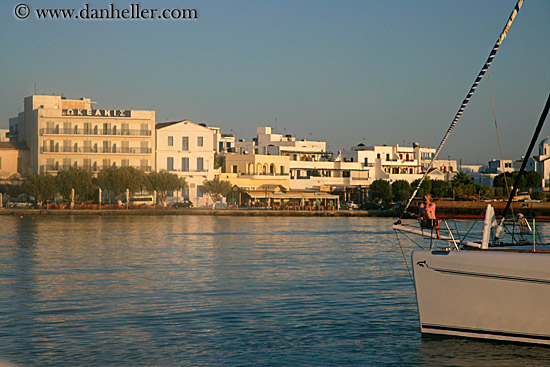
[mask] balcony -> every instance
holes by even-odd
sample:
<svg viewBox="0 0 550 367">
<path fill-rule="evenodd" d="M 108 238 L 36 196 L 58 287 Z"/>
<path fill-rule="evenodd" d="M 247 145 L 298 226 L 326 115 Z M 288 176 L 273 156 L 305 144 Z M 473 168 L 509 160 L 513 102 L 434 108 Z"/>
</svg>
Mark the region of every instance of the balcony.
<svg viewBox="0 0 550 367">
<path fill-rule="evenodd" d="M 74 166 L 58 165 L 41 165 L 40 168 L 40 172 L 58 172 L 62 170 L 70 168 Z M 112 166 L 95 165 L 93 166 L 89 165 L 85 165 L 83 166 L 78 166 L 81 168 L 87 169 L 93 171 L 93 172 L 97 172 L 104 169 L 112 167 Z M 136 167 L 136 168 L 146 172 L 151 172 L 153 167 L 149 166 L 138 166 L 140 167 Z"/>
<path fill-rule="evenodd" d="M 41 147 L 40 149 L 40 153 L 80 153 L 107 154 L 134 154 L 139 155 L 152 153 L 152 148 L 143 148 L 139 147 L 133 148 L 121 147 L 123 148 L 115 147 L 104 148 L 102 147 Z"/>
<path fill-rule="evenodd" d="M 73 135 L 82 136 L 133 136 L 139 137 L 148 136 L 152 136 L 152 130 L 130 129 L 123 130 L 115 129 L 78 129 L 48 128 L 43 128 L 39 130 L 41 136 L 48 135 L 68 135 L 75 136 Z"/>
</svg>

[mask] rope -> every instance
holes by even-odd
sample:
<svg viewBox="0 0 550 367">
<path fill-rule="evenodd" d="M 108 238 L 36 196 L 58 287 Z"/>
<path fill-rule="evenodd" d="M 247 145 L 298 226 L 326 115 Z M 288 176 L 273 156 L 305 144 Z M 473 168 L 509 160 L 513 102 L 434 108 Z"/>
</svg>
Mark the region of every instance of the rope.
<svg viewBox="0 0 550 367">
<path fill-rule="evenodd" d="M 499 151 L 501 163 L 503 162 L 503 157 L 499 135 L 496 113 L 495 105 L 493 95 L 491 79 L 490 72 L 490 68 L 488 71 L 488 77 L 492 107 L 493 111 L 495 128 L 496 132 L 496 135 Z M 506 191 L 508 196 L 510 196 L 510 189 L 508 185 L 507 175 L 505 170 L 503 168 L 503 179 L 504 177 Z"/>
</svg>

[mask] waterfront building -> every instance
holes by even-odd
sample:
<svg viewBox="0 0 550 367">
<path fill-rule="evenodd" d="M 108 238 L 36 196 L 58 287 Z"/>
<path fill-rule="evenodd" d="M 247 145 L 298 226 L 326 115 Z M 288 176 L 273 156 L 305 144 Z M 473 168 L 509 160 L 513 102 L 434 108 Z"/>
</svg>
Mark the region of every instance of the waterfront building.
<svg viewBox="0 0 550 367">
<path fill-rule="evenodd" d="M 257 127 L 257 136 L 251 141 L 240 140 L 236 145 L 236 152 L 244 156 L 251 156 L 258 155 L 268 157 L 287 157 L 288 168 L 284 173 L 289 175 L 289 182 L 287 187 L 291 190 L 300 190 L 317 189 L 322 186 L 338 188 L 366 186 L 373 175 L 369 169 L 365 169 L 359 164 L 335 160 L 332 154 L 326 150 L 327 142 L 315 141 L 310 141 L 306 139 L 298 140 L 291 135 L 284 135 L 272 133 L 271 127 Z M 249 158 L 243 158 L 246 162 Z M 271 167 L 268 163 L 267 167 Z"/>
<path fill-rule="evenodd" d="M 235 153 L 235 138 L 234 134 L 222 134 L 220 128 L 216 127 L 208 127 L 214 131 L 214 148 L 216 152 L 221 154 L 230 153 Z"/>
<path fill-rule="evenodd" d="M 531 171 L 535 171 L 541 173 L 542 177 L 541 187 L 544 189 L 548 189 L 550 186 L 550 137 L 547 137 L 539 143 L 539 155 L 533 155 L 528 161 L 526 166 L 526 170 Z"/>
<path fill-rule="evenodd" d="M 61 96 L 34 95 L 24 98 L 24 110 L 15 118 L 10 119 L 10 142 L 25 143 L 29 149 L 29 173 L 47 172 L 55 174 L 60 170 L 72 167 L 83 167 L 96 172 L 104 168 L 115 166 L 132 166 L 147 172 L 155 170 L 155 111 L 112 109 L 95 109 L 91 100 L 87 98 L 76 99 L 67 99 Z"/>
<path fill-rule="evenodd" d="M 236 152 L 240 154 L 247 154 L 274 155 L 289 156 L 291 160 L 297 161 L 315 158 L 325 156 L 329 153 L 326 150 L 326 143 L 318 141 L 309 141 L 305 139 L 297 140 L 291 135 L 284 135 L 272 133 L 271 127 L 257 127 L 257 136 L 250 141 L 242 139 L 236 143 Z"/>
<path fill-rule="evenodd" d="M 230 181 L 232 185 L 235 185 L 244 190 L 255 190 L 264 185 L 281 186 L 287 189 L 290 187 L 290 160 L 288 156 L 265 155 L 257 154 L 242 155 L 238 154 L 227 154 L 226 156 L 224 173 L 220 173 L 220 179 Z"/>
<path fill-rule="evenodd" d="M 374 173 L 373 180 L 380 179 L 384 179 L 392 183 L 398 180 L 405 180 L 410 183 L 422 177 L 428 168 L 431 161 L 437 149 L 421 147 L 418 143 L 413 143 L 412 147 L 397 146 L 367 146 L 360 144 L 348 150 L 341 151 L 338 158 L 344 162 L 359 162 L 364 169 L 371 169 Z M 432 179 L 449 180 L 456 174 L 457 168 L 457 161 L 449 159 L 447 160 L 435 160 L 428 176 Z"/>
<path fill-rule="evenodd" d="M 521 160 L 518 167 L 517 161 L 511 160 L 492 159 L 492 160 L 488 162 L 487 166 L 485 168 L 484 172 L 488 174 L 495 174 L 497 175 L 505 172 L 508 173 L 513 172 L 520 169 L 521 164 Z"/>
<path fill-rule="evenodd" d="M 484 186 L 492 186 L 494 178 L 498 175 L 495 173 L 486 173 L 487 165 L 473 164 L 466 165 L 460 165 L 460 171 L 468 174 L 471 179 L 473 184 L 478 184 Z"/>
<path fill-rule="evenodd" d="M 8 142 L 9 140 L 9 129 L 0 129 L 0 142 Z"/>
<path fill-rule="evenodd" d="M 168 202 L 175 202 L 182 199 L 189 199 L 195 207 L 205 206 L 210 201 L 208 197 L 202 193 L 201 189 L 204 181 L 214 179 L 216 171 L 214 167 L 215 139 L 216 129 L 210 128 L 203 124 L 197 124 L 187 120 L 170 122 L 156 124 L 156 162 L 158 171 L 168 171 L 186 179 L 187 187 L 183 192 L 169 195 Z"/>
<path fill-rule="evenodd" d="M 0 180 L 6 180 L 28 175 L 28 171 L 29 151 L 27 147 L 24 143 L 12 143 L 5 141 L 0 141 Z"/>
</svg>

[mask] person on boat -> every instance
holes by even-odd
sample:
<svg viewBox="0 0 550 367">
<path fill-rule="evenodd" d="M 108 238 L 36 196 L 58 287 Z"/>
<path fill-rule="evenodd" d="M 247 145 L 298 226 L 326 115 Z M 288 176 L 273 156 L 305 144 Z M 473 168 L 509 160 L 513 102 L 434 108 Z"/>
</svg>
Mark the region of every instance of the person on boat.
<svg viewBox="0 0 550 367">
<path fill-rule="evenodd" d="M 423 203 L 421 203 L 419 210 L 419 216 L 422 229 L 423 228 L 436 229 L 436 234 L 438 239 L 441 239 L 439 231 L 440 229 L 440 222 L 436 218 L 435 212 L 436 208 L 436 204 L 432 200 L 431 194 L 427 193 L 423 195 Z"/>
</svg>

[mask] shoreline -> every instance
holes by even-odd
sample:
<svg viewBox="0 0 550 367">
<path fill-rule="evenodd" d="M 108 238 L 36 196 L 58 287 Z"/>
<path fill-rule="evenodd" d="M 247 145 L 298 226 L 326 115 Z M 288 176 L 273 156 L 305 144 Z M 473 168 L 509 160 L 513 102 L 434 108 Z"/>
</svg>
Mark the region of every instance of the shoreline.
<svg viewBox="0 0 550 367">
<path fill-rule="evenodd" d="M 238 208 L 220 209 L 192 208 L 188 209 L 152 208 L 127 209 L 123 208 L 93 209 L 35 209 L 13 208 L 0 208 L 0 215 L 27 216 L 61 215 L 76 216 L 94 215 L 105 216 L 160 216 L 183 215 L 238 216 L 261 216 L 284 217 L 385 217 L 398 218 L 402 213 L 397 210 L 325 210 L 317 211 L 295 210 L 277 210 L 257 208 Z M 441 219 L 448 219 L 452 218 L 470 220 L 483 218 L 485 209 L 489 203 L 485 202 L 436 201 L 437 209 L 437 217 Z M 550 202 L 513 202 L 511 211 L 516 215 L 521 212 L 528 217 L 533 217 L 541 221 L 550 221 Z M 506 202 L 490 202 L 498 214 L 503 211 Z M 418 209 L 411 205 L 410 212 L 415 213 Z M 405 218 L 410 217 L 406 214 Z"/>
<path fill-rule="evenodd" d="M 11 208 L 9 209 L 0 209 L 0 215 L 26 216 L 63 215 L 71 215 L 78 216 L 89 215 L 112 216 L 120 215 L 135 216 L 152 216 L 190 215 L 231 216 L 263 216 L 286 217 L 296 217 L 300 216 L 305 217 L 399 217 L 399 212 L 391 210 L 379 211 L 348 210 L 330 211 L 308 211 L 286 210 L 256 209 L 148 209 L 61 209 L 19 209 Z"/>
</svg>

